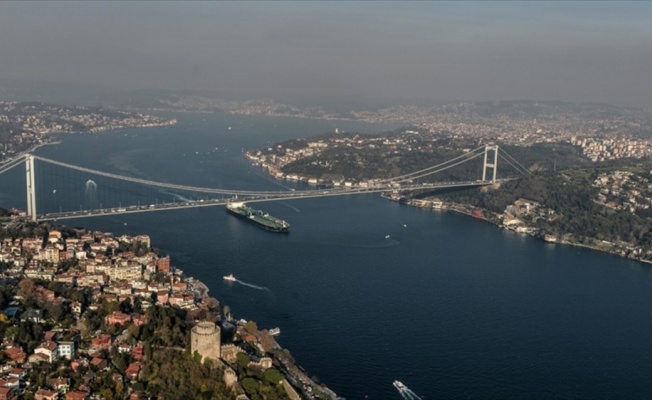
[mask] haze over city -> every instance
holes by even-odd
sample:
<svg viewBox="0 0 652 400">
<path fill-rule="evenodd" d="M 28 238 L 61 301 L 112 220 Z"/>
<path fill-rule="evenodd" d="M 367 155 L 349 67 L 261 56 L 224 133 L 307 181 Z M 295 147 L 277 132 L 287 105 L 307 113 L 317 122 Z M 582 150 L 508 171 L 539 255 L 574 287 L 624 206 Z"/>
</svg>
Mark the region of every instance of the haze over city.
<svg viewBox="0 0 652 400">
<path fill-rule="evenodd" d="M 165 400 L 524 399 L 650 399 L 652 312 L 652 2 L 539 1 L 344 1 L 0 2 L 0 375 L 0 400 Z"/>
<path fill-rule="evenodd" d="M 521 99 L 603 102 L 620 105 L 649 106 L 652 102 L 652 80 L 648 79 L 652 66 L 652 4 L 647 2 L 164 2 L 3 2 L 0 7 L 0 52 L 2 59 L 1 82 L 38 81 L 99 86 L 122 90 L 147 88 L 212 90 L 252 97 L 261 96 L 295 100 L 347 97 L 409 101 L 458 101 Z"/>
</svg>

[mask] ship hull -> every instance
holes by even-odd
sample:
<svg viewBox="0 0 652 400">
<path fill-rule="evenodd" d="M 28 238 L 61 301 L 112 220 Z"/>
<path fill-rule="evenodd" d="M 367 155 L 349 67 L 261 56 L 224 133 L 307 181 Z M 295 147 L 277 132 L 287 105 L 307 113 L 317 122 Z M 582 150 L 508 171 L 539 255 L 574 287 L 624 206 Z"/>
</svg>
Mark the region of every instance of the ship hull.
<svg viewBox="0 0 652 400">
<path fill-rule="evenodd" d="M 237 217 L 257 226 L 265 230 L 270 232 L 281 233 L 289 233 L 289 225 L 285 226 L 278 226 L 266 223 L 254 218 L 251 218 L 249 215 L 242 213 L 237 209 L 232 209 L 228 207 L 226 209 L 227 213 Z"/>
</svg>

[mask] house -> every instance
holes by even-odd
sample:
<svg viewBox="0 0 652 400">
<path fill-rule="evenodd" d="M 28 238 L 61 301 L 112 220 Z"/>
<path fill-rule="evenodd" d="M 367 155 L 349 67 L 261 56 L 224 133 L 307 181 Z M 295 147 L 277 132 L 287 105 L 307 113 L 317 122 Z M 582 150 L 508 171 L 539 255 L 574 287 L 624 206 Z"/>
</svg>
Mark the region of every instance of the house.
<svg viewBox="0 0 652 400">
<path fill-rule="evenodd" d="M 109 350 L 112 340 L 111 341 L 111 336 L 107 334 L 101 334 L 103 335 L 99 335 L 91 340 L 91 346 L 99 350 Z"/>
<path fill-rule="evenodd" d="M 91 360 L 91 365 L 95 367 L 98 370 L 104 370 L 104 369 L 108 368 L 108 361 L 104 359 L 99 357 L 96 357 Z"/>
<path fill-rule="evenodd" d="M 134 358 L 136 361 L 140 361 L 142 359 L 144 352 L 144 347 L 142 344 L 138 344 L 131 350 L 131 354 Z"/>
<path fill-rule="evenodd" d="M 131 321 L 131 316 L 122 312 L 118 311 L 115 311 L 106 317 L 106 321 L 107 325 L 113 325 L 117 324 L 124 325 Z"/>
<path fill-rule="evenodd" d="M 70 388 L 70 378 L 58 377 L 57 378 L 53 378 L 48 380 L 48 385 L 54 389 L 60 392 L 65 394 Z"/>
<path fill-rule="evenodd" d="M 16 398 L 17 394 L 15 389 L 13 388 L 0 387 L 0 400 L 12 400 Z"/>
<path fill-rule="evenodd" d="M 50 357 L 42 353 L 35 353 L 28 357 L 28 362 L 31 363 L 39 363 L 43 362 L 50 363 Z"/>
<path fill-rule="evenodd" d="M 34 398 L 36 400 L 58 400 L 58 392 L 48 390 L 44 389 L 40 389 L 35 393 Z"/>
<path fill-rule="evenodd" d="M 57 353 L 58 357 L 63 358 L 70 360 L 74 356 L 75 352 L 75 342 L 73 341 L 60 341 L 58 342 Z"/>
<path fill-rule="evenodd" d="M 35 355 L 41 354 L 47 357 L 46 361 L 51 363 L 58 359 L 58 354 L 57 350 L 58 346 L 57 343 L 51 341 L 47 341 L 40 344 L 34 351 Z"/>
<path fill-rule="evenodd" d="M 118 352 L 121 353 L 129 353 L 131 350 L 131 346 L 127 343 L 120 343 L 120 345 L 118 347 Z"/>
<path fill-rule="evenodd" d="M 12 360 L 12 362 L 19 364 L 24 362 L 27 358 L 27 354 L 19 347 L 15 347 L 5 350 L 6 355 Z"/>
<path fill-rule="evenodd" d="M 66 394 L 65 400 L 86 400 L 88 397 L 87 393 L 80 391 L 74 391 Z"/>
<path fill-rule="evenodd" d="M 21 322 L 32 321 L 30 322 L 38 323 L 42 323 L 44 322 L 43 315 L 43 311 L 38 309 L 30 309 L 21 314 Z"/>
<path fill-rule="evenodd" d="M 173 293 L 170 295 L 168 300 L 170 305 L 180 307 L 184 304 L 184 300 L 183 295 L 182 293 L 176 292 L 177 293 Z"/>
<path fill-rule="evenodd" d="M 1 379 L 0 380 L 0 387 L 5 387 L 17 389 L 20 387 L 20 380 L 16 378 L 9 377 L 5 377 Z"/>
<path fill-rule="evenodd" d="M 134 380 L 138 378 L 138 375 L 140 371 L 141 367 L 140 363 L 136 362 L 130 364 L 125 372 L 125 374 L 129 379 Z"/>
<path fill-rule="evenodd" d="M 170 259 L 169 257 L 165 257 L 163 258 L 159 258 L 156 262 L 157 271 L 166 274 L 170 273 Z"/>
<path fill-rule="evenodd" d="M 168 303 L 168 290 L 164 289 L 165 290 L 158 290 L 157 293 L 157 302 L 160 304 L 164 304 Z"/>
<path fill-rule="evenodd" d="M 55 292 L 42 286 L 36 285 L 35 288 L 35 292 L 37 297 L 41 300 L 47 302 L 52 302 L 54 301 L 56 297 Z"/>
<path fill-rule="evenodd" d="M 21 368 L 13 368 L 9 373 L 9 377 L 16 378 L 22 381 L 23 380 L 25 379 L 29 371 L 27 369 Z"/>
</svg>

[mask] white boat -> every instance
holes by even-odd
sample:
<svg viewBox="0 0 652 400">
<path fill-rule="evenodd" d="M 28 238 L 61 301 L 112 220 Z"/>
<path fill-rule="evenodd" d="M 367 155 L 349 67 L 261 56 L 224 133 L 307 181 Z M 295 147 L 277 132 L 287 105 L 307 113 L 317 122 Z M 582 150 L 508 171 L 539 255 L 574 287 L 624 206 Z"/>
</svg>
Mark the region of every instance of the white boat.
<svg viewBox="0 0 652 400">
<path fill-rule="evenodd" d="M 273 336 L 279 335 L 281 331 L 280 332 L 280 328 L 276 327 L 269 330 L 269 334 Z"/>
<path fill-rule="evenodd" d="M 385 238 L 385 239 L 389 239 L 390 237 L 390 235 L 386 235 Z"/>
<path fill-rule="evenodd" d="M 393 383 L 393 384 L 397 389 L 401 390 L 406 388 L 405 386 L 401 381 L 395 380 Z"/>
<path fill-rule="evenodd" d="M 237 280 L 234 276 L 233 274 L 229 274 L 229 275 L 223 277 L 223 279 L 228 281 L 232 281 L 232 282 Z"/>
</svg>

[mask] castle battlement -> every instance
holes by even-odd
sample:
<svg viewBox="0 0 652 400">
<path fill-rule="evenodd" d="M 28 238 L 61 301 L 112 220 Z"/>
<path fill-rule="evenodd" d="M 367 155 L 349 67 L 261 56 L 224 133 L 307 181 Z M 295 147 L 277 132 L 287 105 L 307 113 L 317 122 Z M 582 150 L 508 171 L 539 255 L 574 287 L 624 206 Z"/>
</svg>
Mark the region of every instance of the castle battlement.
<svg viewBox="0 0 652 400">
<path fill-rule="evenodd" d="M 191 351 L 193 355 L 196 350 L 202 357 L 202 362 L 207 358 L 215 360 L 219 359 L 221 351 L 220 350 L 221 340 L 220 338 L 221 330 L 214 322 L 208 321 L 199 321 L 191 330 Z"/>
</svg>

